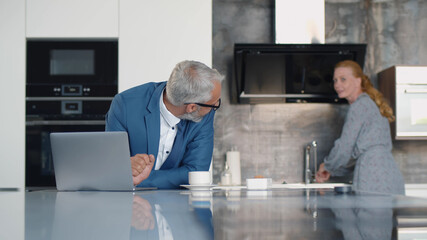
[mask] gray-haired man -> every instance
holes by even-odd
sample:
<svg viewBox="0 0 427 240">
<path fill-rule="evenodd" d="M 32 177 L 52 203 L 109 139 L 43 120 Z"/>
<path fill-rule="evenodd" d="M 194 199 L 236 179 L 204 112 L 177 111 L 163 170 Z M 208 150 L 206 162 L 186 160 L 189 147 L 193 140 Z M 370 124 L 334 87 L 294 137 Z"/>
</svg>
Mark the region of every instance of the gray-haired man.
<svg viewBox="0 0 427 240">
<path fill-rule="evenodd" d="M 221 103 L 221 83 L 224 77 L 216 71 L 199 62 L 193 61 L 184 61 L 177 64 L 172 72 L 168 82 L 148 83 L 135 87 L 116 95 L 112 103 L 106 118 L 106 131 L 128 131 L 134 184 L 143 187 L 178 188 L 180 184 L 188 184 L 188 171 L 205 171 L 209 169 L 212 156 L 214 131 L 213 124 L 215 110 L 219 108 Z"/>
</svg>

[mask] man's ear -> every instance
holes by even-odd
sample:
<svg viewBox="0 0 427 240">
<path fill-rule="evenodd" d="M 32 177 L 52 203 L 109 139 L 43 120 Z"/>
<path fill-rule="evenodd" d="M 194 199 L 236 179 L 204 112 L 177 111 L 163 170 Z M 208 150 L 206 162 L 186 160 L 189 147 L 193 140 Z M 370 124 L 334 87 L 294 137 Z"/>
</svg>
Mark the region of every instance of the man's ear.
<svg viewBox="0 0 427 240">
<path fill-rule="evenodd" d="M 189 104 L 187 104 L 186 107 L 185 111 L 187 112 L 185 113 L 191 113 L 197 111 L 197 105 L 193 103 Z"/>
</svg>

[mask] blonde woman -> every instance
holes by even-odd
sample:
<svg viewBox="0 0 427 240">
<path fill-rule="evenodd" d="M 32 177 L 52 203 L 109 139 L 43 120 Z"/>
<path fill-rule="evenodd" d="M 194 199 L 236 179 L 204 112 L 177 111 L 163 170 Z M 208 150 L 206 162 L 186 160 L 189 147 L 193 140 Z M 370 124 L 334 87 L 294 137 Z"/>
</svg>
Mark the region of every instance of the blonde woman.
<svg viewBox="0 0 427 240">
<path fill-rule="evenodd" d="M 329 154 L 324 161 L 319 167 L 316 177 L 317 182 L 325 182 L 332 176 L 344 176 L 348 174 L 352 171 L 350 166 L 354 165 L 353 176 L 353 189 L 362 191 L 397 194 L 404 194 L 404 183 L 402 175 L 391 153 L 392 145 L 390 133 L 389 122 L 394 121 L 392 109 L 385 103 L 381 93 L 376 90 L 372 85 L 369 79 L 363 72 L 357 62 L 346 60 L 338 63 L 335 67 L 333 80 L 334 82 L 334 88 L 340 98 L 345 98 L 351 104 L 347 114 L 340 138 L 335 141 L 334 145 Z"/>
</svg>

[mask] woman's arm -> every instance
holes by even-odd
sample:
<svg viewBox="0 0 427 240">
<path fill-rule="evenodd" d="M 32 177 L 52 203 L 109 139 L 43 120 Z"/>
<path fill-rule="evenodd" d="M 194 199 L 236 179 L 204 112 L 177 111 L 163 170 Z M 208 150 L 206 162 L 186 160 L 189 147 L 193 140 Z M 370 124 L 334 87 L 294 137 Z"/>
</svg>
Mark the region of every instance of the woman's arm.
<svg viewBox="0 0 427 240">
<path fill-rule="evenodd" d="M 359 101 L 357 101 L 351 105 L 348 111 L 342 131 L 341 136 L 335 141 L 334 145 L 329 154 L 324 160 L 324 169 L 329 172 L 334 176 L 342 176 L 346 174 L 345 168 L 347 167 L 351 159 L 351 156 L 362 128 L 365 123 L 366 115 L 364 114 L 366 109 L 363 105 L 363 99 L 359 99 Z"/>
</svg>

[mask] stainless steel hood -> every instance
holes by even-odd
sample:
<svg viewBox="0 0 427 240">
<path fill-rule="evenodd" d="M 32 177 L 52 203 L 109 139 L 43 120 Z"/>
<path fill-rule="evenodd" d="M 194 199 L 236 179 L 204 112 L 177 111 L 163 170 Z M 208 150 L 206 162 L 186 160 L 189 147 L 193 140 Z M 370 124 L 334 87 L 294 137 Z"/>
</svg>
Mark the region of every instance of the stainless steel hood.
<svg viewBox="0 0 427 240">
<path fill-rule="evenodd" d="M 366 44 L 235 44 L 234 49 L 234 79 L 231 89 L 231 95 L 232 103 L 281 103 L 292 102 L 296 103 L 315 102 L 324 102 L 333 103 L 346 102 L 343 100 L 339 100 L 333 88 L 332 78 L 334 65 L 340 61 L 349 59 L 357 62 L 363 67 L 366 48 Z"/>
</svg>

